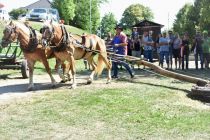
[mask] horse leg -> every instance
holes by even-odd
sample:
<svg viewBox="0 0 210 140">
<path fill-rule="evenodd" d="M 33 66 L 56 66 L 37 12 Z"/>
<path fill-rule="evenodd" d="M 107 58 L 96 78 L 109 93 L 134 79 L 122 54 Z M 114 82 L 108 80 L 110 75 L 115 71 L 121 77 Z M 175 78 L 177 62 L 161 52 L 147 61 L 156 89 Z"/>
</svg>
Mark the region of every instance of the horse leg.
<svg viewBox="0 0 210 140">
<path fill-rule="evenodd" d="M 76 74 L 75 61 L 73 56 L 71 54 L 69 61 L 70 68 L 72 76 L 73 82 L 71 86 L 72 89 L 75 89 L 76 87 L 76 75 L 75 77 Z"/>
<path fill-rule="evenodd" d="M 88 79 L 87 82 L 87 84 L 91 84 L 94 78 L 94 76 L 96 72 L 95 69 L 96 71 L 96 64 L 93 59 L 93 56 L 92 56 L 88 58 L 87 59 L 88 63 L 90 64 L 93 70 L 92 70 L 91 74 Z"/>
<path fill-rule="evenodd" d="M 34 67 L 35 63 L 36 62 L 32 61 L 27 60 L 29 71 L 29 83 L 28 90 L 30 91 L 34 89 L 33 76 Z"/>
<path fill-rule="evenodd" d="M 52 87 L 55 87 L 56 83 L 56 82 L 53 76 L 52 75 L 51 70 L 49 66 L 49 64 L 47 60 L 48 59 L 42 59 L 42 62 L 45 68 L 51 79 Z"/>
<path fill-rule="evenodd" d="M 112 65 L 111 60 L 108 60 L 107 56 L 102 54 L 101 55 L 103 60 L 106 65 L 108 73 L 107 80 L 107 84 L 111 83 L 111 69 Z"/>
</svg>

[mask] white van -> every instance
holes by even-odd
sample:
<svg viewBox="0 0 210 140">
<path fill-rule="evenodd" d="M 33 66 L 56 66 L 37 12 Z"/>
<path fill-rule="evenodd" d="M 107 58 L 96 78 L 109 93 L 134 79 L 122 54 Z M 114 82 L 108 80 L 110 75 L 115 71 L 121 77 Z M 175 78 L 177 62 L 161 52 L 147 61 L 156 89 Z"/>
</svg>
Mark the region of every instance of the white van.
<svg viewBox="0 0 210 140">
<path fill-rule="evenodd" d="M 3 9 L 0 9 L 0 20 L 10 20 L 10 17 L 7 11 Z"/>
</svg>

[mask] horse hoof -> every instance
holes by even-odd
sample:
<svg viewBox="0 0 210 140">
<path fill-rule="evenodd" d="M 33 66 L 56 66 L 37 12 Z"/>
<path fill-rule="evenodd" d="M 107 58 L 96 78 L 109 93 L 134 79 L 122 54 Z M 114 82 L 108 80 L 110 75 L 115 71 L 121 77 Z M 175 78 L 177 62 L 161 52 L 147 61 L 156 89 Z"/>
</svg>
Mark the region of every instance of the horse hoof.
<svg viewBox="0 0 210 140">
<path fill-rule="evenodd" d="M 88 85 L 92 83 L 91 79 L 90 81 L 89 79 L 87 82 Z"/>
<path fill-rule="evenodd" d="M 76 89 L 76 84 L 72 84 L 74 85 L 71 85 L 70 89 Z"/>
<path fill-rule="evenodd" d="M 28 87 L 28 91 L 33 91 L 34 89 L 34 87 Z"/>
<path fill-rule="evenodd" d="M 60 83 L 66 83 L 68 81 L 64 80 L 61 80 Z"/>
</svg>

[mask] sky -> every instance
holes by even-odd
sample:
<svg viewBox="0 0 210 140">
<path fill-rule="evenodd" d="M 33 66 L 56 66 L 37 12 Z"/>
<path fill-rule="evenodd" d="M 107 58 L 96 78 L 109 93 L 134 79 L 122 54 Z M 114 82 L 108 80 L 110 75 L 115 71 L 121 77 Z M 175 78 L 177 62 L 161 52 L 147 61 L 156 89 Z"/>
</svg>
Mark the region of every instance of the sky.
<svg viewBox="0 0 210 140">
<path fill-rule="evenodd" d="M 166 29 L 171 28 L 176 17 L 177 12 L 178 14 L 179 9 L 183 7 L 185 3 L 193 3 L 194 0 L 109 0 L 109 3 L 102 4 L 100 9 L 101 17 L 105 16 L 103 15 L 110 12 L 112 12 L 115 16 L 115 18 L 119 21 L 121 18 L 124 11 L 129 5 L 133 4 L 137 4 L 137 3 L 141 4 L 150 8 L 154 14 L 154 22 L 156 22 L 165 25 L 164 28 Z M 10 11 L 11 10 L 15 8 L 23 7 L 39 0 L 0 0 L 0 3 L 2 3 L 6 6 L 5 8 Z"/>
</svg>

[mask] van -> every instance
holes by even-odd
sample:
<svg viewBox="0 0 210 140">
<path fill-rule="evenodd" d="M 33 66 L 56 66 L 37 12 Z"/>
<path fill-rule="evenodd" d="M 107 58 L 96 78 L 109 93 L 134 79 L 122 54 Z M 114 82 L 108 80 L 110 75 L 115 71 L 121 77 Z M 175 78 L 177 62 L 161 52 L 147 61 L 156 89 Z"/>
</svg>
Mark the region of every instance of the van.
<svg viewBox="0 0 210 140">
<path fill-rule="evenodd" d="M 57 9 L 49 9 L 49 12 L 52 16 L 53 20 L 58 22 L 60 19 L 59 14 Z"/>
<path fill-rule="evenodd" d="M 48 9 L 46 8 L 35 8 L 31 10 L 26 16 L 26 20 L 31 20 L 42 21 L 51 20 L 52 19 L 52 15 L 50 14 Z"/>
<path fill-rule="evenodd" d="M 0 9 L 0 20 L 10 20 L 10 17 L 7 11 L 3 9 Z"/>
</svg>

